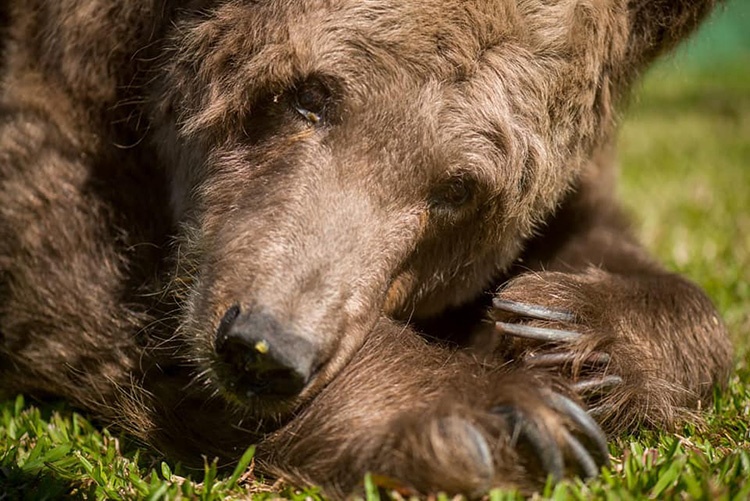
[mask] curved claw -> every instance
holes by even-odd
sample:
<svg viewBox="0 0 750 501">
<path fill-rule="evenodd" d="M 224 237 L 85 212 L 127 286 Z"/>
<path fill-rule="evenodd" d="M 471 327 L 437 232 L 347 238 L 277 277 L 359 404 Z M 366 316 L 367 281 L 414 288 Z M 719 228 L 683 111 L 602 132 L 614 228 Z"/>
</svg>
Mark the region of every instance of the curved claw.
<svg viewBox="0 0 750 501">
<path fill-rule="evenodd" d="M 512 438 L 512 443 L 515 448 L 517 441 L 522 440 L 530 446 L 537 457 L 542 463 L 542 467 L 547 474 L 552 476 L 556 482 L 563 478 L 565 470 L 564 457 L 562 451 L 553 438 L 549 435 L 543 432 L 529 420 L 525 419 L 522 412 L 511 406 L 497 406 L 491 412 L 505 416 L 509 425 L 513 429 Z"/>
<path fill-rule="evenodd" d="M 481 467 L 481 471 L 476 472 L 485 478 L 491 478 L 494 472 L 494 467 L 492 454 L 490 446 L 481 432 L 470 422 L 458 417 L 452 416 L 438 421 L 438 426 L 444 436 L 452 436 L 455 443 L 461 443 L 472 446 L 465 449 L 469 454 L 473 464 Z"/>
<path fill-rule="evenodd" d="M 606 391 L 620 385 L 624 382 L 621 377 L 616 375 L 603 376 L 603 377 L 584 380 L 576 382 L 572 386 L 575 391 L 579 393 L 593 393 Z"/>
<path fill-rule="evenodd" d="M 611 404 L 607 403 L 608 404 L 601 404 L 591 408 L 588 410 L 588 414 L 594 418 L 602 418 L 605 416 L 613 414 L 615 411 L 615 406 Z"/>
<path fill-rule="evenodd" d="M 575 315 L 567 311 L 536 305 L 506 300 L 494 297 L 493 302 L 494 307 L 503 311 L 526 317 L 533 319 L 562 322 L 575 322 Z"/>
<path fill-rule="evenodd" d="M 598 476 L 599 468 L 595 460 L 578 439 L 565 430 L 563 430 L 563 436 L 566 443 L 573 456 L 583 471 L 582 479 L 591 478 Z"/>
<path fill-rule="evenodd" d="M 548 397 L 553 408 L 570 418 L 585 435 L 592 440 L 593 444 L 597 447 L 603 465 L 609 465 L 609 454 L 606 436 L 599 426 L 586 411 L 573 401 L 563 395 L 549 391 Z"/>
<path fill-rule="evenodd" d="M 545 353 L 530 353 L 524 356 L 524 362 L 531 367 L 557 367 L 572 364 L 581 358 L 576 352 L 563 351 L 565 352 Z M 591 352 L 583 357 L 582 361 L 584 365 L 595 366 L 607 366 L 611 358 L 608 353 L 600 352 Z"/>
<path fill-rule="evenodd" d="M 581 336 L 580 332 L 547 328 L 535 327 L 526 325 L 501 322 L 496 322 L 495 327 L 498 332 L 519 337 L 541 341 L 552 342 L 562 342 L 575 340 Z"/>
</svg>

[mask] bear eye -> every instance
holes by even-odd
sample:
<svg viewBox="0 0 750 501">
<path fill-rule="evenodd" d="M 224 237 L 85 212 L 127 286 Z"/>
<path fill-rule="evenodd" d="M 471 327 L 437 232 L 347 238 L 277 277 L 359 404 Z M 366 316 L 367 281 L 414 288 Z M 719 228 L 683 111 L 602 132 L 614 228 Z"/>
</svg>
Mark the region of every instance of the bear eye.
<svg viewBox="0 0 750 501">
<path fill-rule="evenodd" d="M 322 121 L 326 118 L 326 112 L 331 100 L 331 91 L 324 83 L 317 79 L 310 79 L 299 84 L 294 90 L 291 101 L 291 107 L 303 118 L 311 124 L 315 125 Z"/>
<path fill-rule="evenodd" d="M 464 175 L 457 175 L 452 177 L 437 187 L 431 196 L 431 208 L 436 209 L 458 209 L 467 205 L 474 199 L 477 186 L 476 180 L 472 177 Z"/>
</svg>

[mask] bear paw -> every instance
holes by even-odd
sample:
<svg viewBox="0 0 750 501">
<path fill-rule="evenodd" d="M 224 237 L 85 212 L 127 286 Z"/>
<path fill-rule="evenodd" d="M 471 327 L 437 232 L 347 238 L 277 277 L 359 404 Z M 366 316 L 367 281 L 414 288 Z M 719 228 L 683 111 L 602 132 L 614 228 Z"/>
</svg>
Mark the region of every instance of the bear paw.
<svg viewBox="0 0 750 501">
<path fill-rule="evenodd" d="M 523 365 L 528 368 L 554 370 L 569 377 L 572 381 L 571 388 L 587 402 L 594 402 L 595 398 L 619 387 L 623 384 L 623 380 L 619 375 L 611 373 L 610 354 L 605 352 L 591 349 L 582 349 L 581 344 L 585 337 L 580 325 L 576 325 L 575 315 L 565 310 L 495 298 L 492 305 L 504 320 L 495 322 L 495 331 L 501 334 L 528 341 L 529 345 L 524 351 L 520 358 Z M 557 324 L 559 328 L 539 327 L 524 322 L 539 321 Z M 604 409 L 593 408 L 589 411 L 595 415 Z"/>
<path fill-rule="evenodd" d="M 495 299 L 491 313 L 495 325 L 486 332 L 479 354 L 532 371 L 540 371 L 562 377 L 567 387 L 578 394 L 600 425 L 611 434 L 644 425 L 668 429 L 687 419 L 694 419 L 694 411 L 711 398 L 709 381 L 719 381 L 717 368 L 723 366 L 727 351 L 723 329 L 710 302 L 695 286 L 669 274 L 631 276 L 612 273 L 596 268 L 588 268 L 578 273 L 546 271 L 520 274 L 506 284 Z M 717 341 L 711 345 L 703 344 L 709 339 Z"/>
<path fill-rule="evenodd" d="M 435 418 L 411 416 L 401 429 L 399 444 L 393 457 L 404 458 L 406 463 L 394 477 L 407 479 L 414 492 L 428 493 L 437 490 L 452 493 L 461 493 L 474 497 L 484 495 L 491 487 L 514 486 L 532 492 L 549 478 L 558 481 L 566 476 L 595 477 L 602 466 L 608 466 L 609 456 L 605 434 L 591 416 L 573 400 L 553 390 L 530 374 L 502 376 L 491 390 L 485 403 L 478 407 L 450 406 L 435 409 Z"/>
</svg>

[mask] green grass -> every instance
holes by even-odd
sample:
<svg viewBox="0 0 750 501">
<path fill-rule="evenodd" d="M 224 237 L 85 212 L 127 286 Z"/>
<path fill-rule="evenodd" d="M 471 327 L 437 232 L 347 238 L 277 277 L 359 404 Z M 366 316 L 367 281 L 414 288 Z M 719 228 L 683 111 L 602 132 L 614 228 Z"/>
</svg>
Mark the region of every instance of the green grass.
<svg viewBox="0 0 750 501">
<path fill-rule="evenodd" d="M 750 499 L 750 350 L 750 116 L 750 58 L 746 55 L 732 62 L 724 62 L 707 68 L 681 67 L 680 60 L 666 62 L 649 75 L 631 109 L 620 139 L 621 177 L 620 192 L 638 224 L 643 242 L 671 269 L 690 277 L 705 289 L 719 308 L 728 326 L 736 351 L 736 370 L 727 392 L 718 396 L 702 427 L 687 426 L 680 434 L 643 433 L 636 439 L 624 437 L 616 443 L 615 453 L 624 452 L 613 473 L 589 485 L 587 489 L 598 497 L 631 498 Z M 649 460 L 653 466 L 645 469 Z"/>
<path fill-rule="evenodd" d="M 670 268 L 691 277 L 708 291 L 727 321 L 737 352 L 736 372 L 727 391 L 718 397 L 701 426 L 688 426 L 676 433 L 645 432 L 616 439 L 610 447 L 615 461 L 601 477 L 585 484 L 575 480 L 546 488 L 541 496 L 557 499 L 618 499 L 669 498 L 742 500 L 750 498 L 750 226 L 750 63 L 748 59 L 703 71 L 690 66 L 686 74 L 669 62 L 652 72 L 629 111 L 629 118 L 621 134 L 622 181 L 620 190 L 641 230 L 642 239 Z M 63 496 L 108 499 L 170 499 L 179 498 L 212 500 L 244 497 L 306 499 L 319 497 L 314 489 L 300 491 L 288 488 L 271 492 L 243 468 L 250 462 L 250 454 L 235 472 L 217 475 L 215 464 L 207 462 L 203 471 L 187 471 L 179 465 L 167 464 L 123 438 L 92 426 L 86 419 L 63 406 L 37 405 L 20 398 L 0 403 L 0 499 L 57 499 Z M 518 494 L 493 490 L 490 500 L 517 499 Z"/>
<path fill-rule="evenodd" d="M 281 495 L 288 499 L 297 500 L 320 499 L 314 488 L 299 492 L 287 487 L 280 491 L 254 477 L 252 463 L 254 448 L 249 448 L 231 473 L 218 474 L 216 463 L 206 461 L 203 470 L 186 473 L 180 465 L 169 464 L 157 459 L 148 451 L 141 451 L 133 444 L 127 444 L 127 437 L 115 437 L 107 430 L 98 429 L 80 415 L 62 406 L 38 406 L 28 404 L 21 395 L 13 401 L 5 401 L 0 406 L 0 499 L 16 499 L 51 500 L 65 497 L 89 499 L 188 499 L 215 500 L 253 495 L 254 499 L 275 499 Z"/>
</svg>

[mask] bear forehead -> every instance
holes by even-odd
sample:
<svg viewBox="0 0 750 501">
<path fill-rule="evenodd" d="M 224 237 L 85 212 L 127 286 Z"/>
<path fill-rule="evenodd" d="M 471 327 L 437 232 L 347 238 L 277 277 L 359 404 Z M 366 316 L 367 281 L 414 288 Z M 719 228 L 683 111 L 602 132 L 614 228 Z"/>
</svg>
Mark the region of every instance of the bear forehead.
<svg viewBox="0 0 750 501">
<path fill-rule="evenodd" d="M 489 51 L 507 49 L 518 57 L 554 58 L 563 64 L 584 51 L 591 57 L 607 49 L 594 41 L 596 32 L 610 31 L 606 25 L 616 24 L 618 10 L 605 1 L 561 0 L 556 2 L 479 0 L 469 1 L 331 0 L 299 2 L 224 2 L 189 24 L 186 49 L 205 56 L 204 69 L 213 61 L 222 61 L 239 70 L 258 70 L 260 65 L 279 66 L 279 77 L 283 76 L 284 63 L 303 74 L 327 66 L 337 68 L 339 73 L 356 74 L 378 66 L 380 75 L 409 74 L 441 79 L 465 78 L 473 73 Z"/>
<path fill-rule="evenodd" d="M 366 102 L 373 94 L 392 95 L 394 88 L 403 96 L 418 92 L 429 82 L 438 82 L 443 90 L 455 83 L 461 86 L 461 102 L 476 110 L 486 101 L 498 101 L 498 93 L 507 90 L 518 95 L 505 95 L 507 102 L 529 101 L 537 110 L 546 108 L 550 93 L 560 96 L 588 93 L 598 79 L 608 57 L 605 44 L 597 42 L 620 21 L 608 2 L 564 1 L 542 3 L 538 1 L 383 1 L 342 0 L 299 2 L 225 2 L 178 26 L 172 61 L 168 66 L 180 89 L 166 89 L 167 94 L 184 93 L 175 99 L 183 120 L 189 120 L 196 130 L 241 111 L 247 112 L 262 93 L 287 89 L 304 76 L 319 73 L 336 76 L 346 88 L 350 101 Z"/>
</svg>

